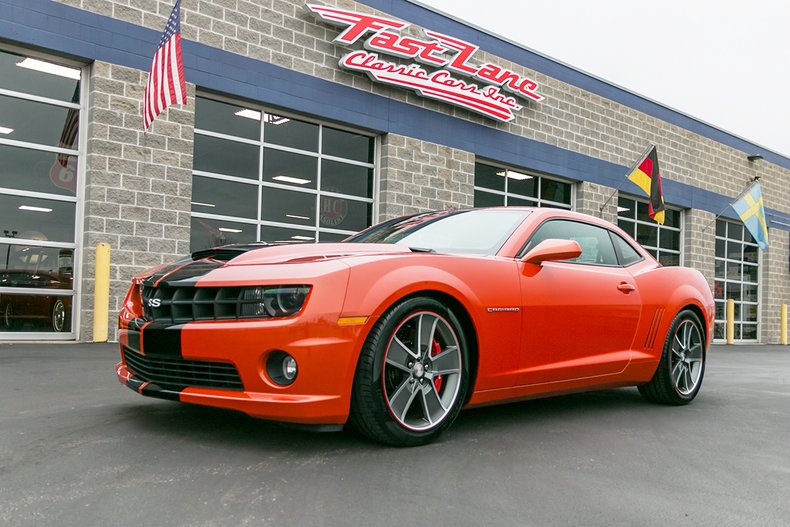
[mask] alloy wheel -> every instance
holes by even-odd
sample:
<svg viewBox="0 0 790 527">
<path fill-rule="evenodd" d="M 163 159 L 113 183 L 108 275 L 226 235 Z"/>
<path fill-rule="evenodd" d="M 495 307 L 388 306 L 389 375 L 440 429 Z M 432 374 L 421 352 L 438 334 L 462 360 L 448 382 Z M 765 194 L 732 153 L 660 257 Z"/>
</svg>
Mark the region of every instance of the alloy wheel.
<svg viewBox="0 0 790 527">
<path fill-rule="evenodd" d="M 436 313 L 429 311 L 419 311 L 404 319 L 395 329 L 387 347 L 383 365 L 382 381 L 387 406 L 393 418 L 402 426 L 413 431 L 423 431 L 436 427 L 448 416 L 458 397 L 462 371 L 462 352 L 458 338 L 448 321 Z"/>
<path fill-rule="evenodd" d="M 700 380 L 703 367 L 703 344 L 701 334 L 696 324 L 687 319 L 677 326 L 671 348 L 672 353 L 670 361 L 672 381 L 677 392 L 685 396 L 692 394 Z"/>
</svg>

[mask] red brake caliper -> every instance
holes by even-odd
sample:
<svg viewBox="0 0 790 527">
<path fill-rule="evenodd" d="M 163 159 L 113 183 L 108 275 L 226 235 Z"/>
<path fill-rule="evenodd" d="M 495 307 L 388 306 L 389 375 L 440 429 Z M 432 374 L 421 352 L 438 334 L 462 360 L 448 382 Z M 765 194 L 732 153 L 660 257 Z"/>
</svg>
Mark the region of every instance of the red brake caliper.
<svg viewBox="0 0 790 527">
<path fill-rule="evenodd" d="M 441 353 L 441 348 L 437 340 L 434 338 L 432 345 L 431 356 L 433 357 Z M 434 377 L 433 382 L 437 393 L 439 392 L 442 385 L 442 379 L 441 375 Z"/>
</svg>

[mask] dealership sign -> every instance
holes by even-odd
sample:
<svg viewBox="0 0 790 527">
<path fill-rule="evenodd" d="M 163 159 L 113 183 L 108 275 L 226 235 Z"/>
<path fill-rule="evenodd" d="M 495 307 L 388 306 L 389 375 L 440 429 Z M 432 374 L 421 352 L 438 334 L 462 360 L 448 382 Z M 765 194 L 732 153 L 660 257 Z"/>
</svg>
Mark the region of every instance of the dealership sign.
<svg viewBox="0 0 790 527">
<path fill-rule="evenodd" d="M 544 97 L 538 93 L 538 84 L 533 80 L 491 63 L 476 64 L 471 60 L 480 47 L 459 39 L 425 29 L 426 40 L 401 35 L 398 31 L 408 27 L 408 23 L 372 15 L 366 15 L 341 9 L 308 4 L 308 8 L 322 19 L 343 29 L 333 42 L 350 46 L 363 39 L 364 49 L 350 52 L 339 59 L 340 66 L 350 70 L 364 72 L 375 81 L 412 90 L 424 96 L 459 106 L 503 122 L 515 119 L 514 112 L 522 108 L 517 98 L 534 101 L 541 101 Z M 407 59 L 405 63 L 392 62 L 380 54 Z"/>
</svg>

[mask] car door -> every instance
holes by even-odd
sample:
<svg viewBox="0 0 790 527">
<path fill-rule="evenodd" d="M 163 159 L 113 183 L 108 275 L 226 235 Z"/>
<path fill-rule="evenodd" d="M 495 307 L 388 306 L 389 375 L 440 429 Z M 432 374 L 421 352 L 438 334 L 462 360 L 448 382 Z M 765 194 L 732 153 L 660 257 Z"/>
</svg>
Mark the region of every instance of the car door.
<svg viewBox="0 0 790 527">
<path fill-rule="evenodd" d="M 620 266 L 608 229 L 581 221 L 564 219 L 551 219 L 541 225 L 530 239 L 527 249 L 546 239 L 567 239 L 577 241 L 582 249 L 581 256 L 573 260 L 549 261 L 538 264 L 520 263 L 523 322 L 521 357 L 518 382 L 522 385 L 599 376 L 621 372 L 630 361 L 630 351 L 639 320 L 641 301 L 636 282 L 626 268 Z"/>
</svg>

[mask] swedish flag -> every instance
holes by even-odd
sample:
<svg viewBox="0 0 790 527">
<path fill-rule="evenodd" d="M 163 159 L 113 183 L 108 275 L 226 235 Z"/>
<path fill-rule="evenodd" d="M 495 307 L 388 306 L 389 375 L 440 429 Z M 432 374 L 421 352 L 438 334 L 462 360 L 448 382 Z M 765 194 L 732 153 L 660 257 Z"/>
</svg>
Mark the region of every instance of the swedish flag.
<svg viewBox="0 0 790 527">
<path fill-rule="evenodd" d="M 765 214 L 762 193 L 759 183 L 754 183 L 741 198 L 732 204 L 732 206 L 762 251 L 768 247 L 768 234 Z"/>
</svg>

